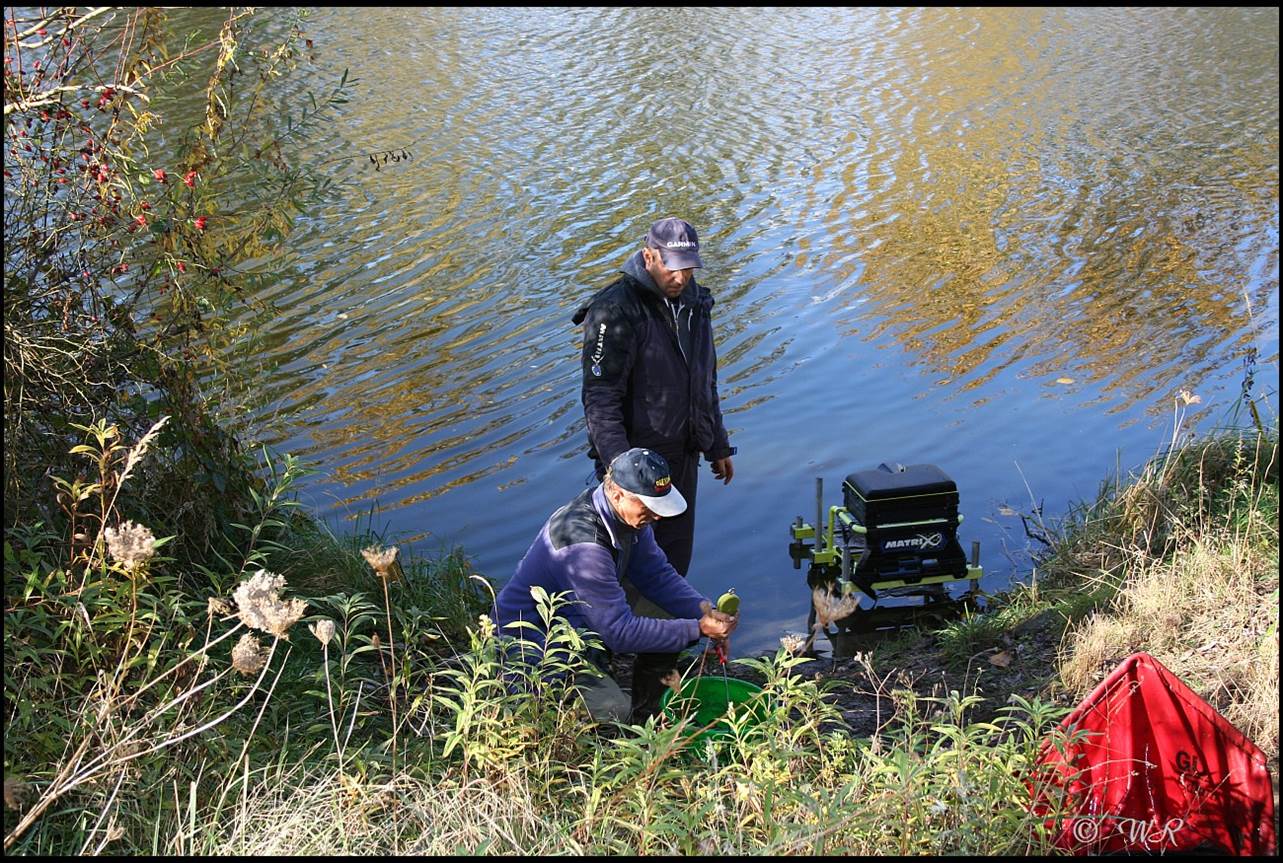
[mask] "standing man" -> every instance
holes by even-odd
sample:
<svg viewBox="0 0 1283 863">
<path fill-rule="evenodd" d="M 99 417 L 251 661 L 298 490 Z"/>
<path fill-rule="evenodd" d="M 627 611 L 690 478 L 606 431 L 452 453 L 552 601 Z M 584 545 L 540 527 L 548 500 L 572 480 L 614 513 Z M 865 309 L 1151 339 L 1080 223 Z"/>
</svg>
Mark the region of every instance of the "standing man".
<svg viewBox="0 0 1283 863">
<path fill-rule="evenodd" d="M 651 224 L 642 246 L 624 264 L 621 277 L 601 291 L 572 318 L 584 326 L 582 399 L 588 428 L 589 456 L 595 459 L 597 477 L 602 478 L 610 461 L 631 447 L 645 447 L 661 454 L 670 466 L 673 484 L 688 503 L 685 513 L 655 524 L 655 540 L 675 570 L 685 577 L 693 552 L 694 512 L 700 454 L 709 461 L 714 477 L 728 484 L 733 477 L 732 448 L 724 425 L 717 388 L 717 364 L 711 325 L 712 294 L 694 279 L 694 270 L 702 267 L 696 229 L 683 219 L 668 216 Z M 656 705 L 663 688 L 660 678 L 675 665 L 676 654 L 639 654 L 634 666 L 633 695 L 636 702 Z M 654 611 L 641 606 L 639 614 Z"/>
</svg>

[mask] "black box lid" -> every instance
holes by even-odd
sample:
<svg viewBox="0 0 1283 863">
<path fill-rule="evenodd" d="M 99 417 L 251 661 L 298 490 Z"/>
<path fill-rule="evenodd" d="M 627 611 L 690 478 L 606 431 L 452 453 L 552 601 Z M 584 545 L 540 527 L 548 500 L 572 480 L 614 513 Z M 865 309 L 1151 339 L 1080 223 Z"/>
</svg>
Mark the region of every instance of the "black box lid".
<svg viewBox="0 0 1283 863">
<path fill-rule="evenodd" d="M 893 498 L 949 493 L 956 494 L 956 484 L 938 466 L 927 464 L 890 466 L 884 463 L 875 469 L 856 472 L 847 476 L 844 484 L 866 501 L 881 500 Z"/>
</svg>

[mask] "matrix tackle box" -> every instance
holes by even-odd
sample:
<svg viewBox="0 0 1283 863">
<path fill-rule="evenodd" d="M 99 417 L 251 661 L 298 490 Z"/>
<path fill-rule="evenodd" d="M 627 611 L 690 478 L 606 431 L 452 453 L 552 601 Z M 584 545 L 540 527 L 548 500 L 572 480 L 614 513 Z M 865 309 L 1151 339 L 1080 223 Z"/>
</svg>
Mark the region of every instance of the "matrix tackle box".
<svg viewBox="0 0 1283 863">
<path fill-rule="evenodd" d="M 884 463 L 875 468 L 848 474 L 843 483 L 843 504 L 825 507 L 822 478 L 816 477 L 816 519 L 809 525 L 798 515 L 790 528 L 790 554 L 795 569 L 809 562 L 808 583 L 812 588 L 837 589 L 843 596 L 858 588 L 876 606 L 883 597 L 918 598 L 933 606 L 950 602 L 949 584 L 958 583 L 972 601 L 978 596 L 983 570 L 979 563 L 979 542 L 972 542 L 970 561 L 965 556 L 957 534 L 961 522 L 956 483 L 936 465 Z M 850 618 L 870 616 L 858 613 Z"/>
<path fill-rule="evenodd" d="M 878 586 L 908 586 L 922 583 L 924 579 L 936 581 L 968 578 L 967 560 L 957 536 L 960 519 L 958 509 L 959 497 L 956 485 L 941 469 L 932 464 L 890 465 L 883 463 L 877 468 L 848 474 L 843 483 L 844 506 L 854 523 L 864 530 L 846 530 L 843 544 L 853 556 L 858 553 L 851 574 L 852 581 L 871 596 Z"/>
</svg>

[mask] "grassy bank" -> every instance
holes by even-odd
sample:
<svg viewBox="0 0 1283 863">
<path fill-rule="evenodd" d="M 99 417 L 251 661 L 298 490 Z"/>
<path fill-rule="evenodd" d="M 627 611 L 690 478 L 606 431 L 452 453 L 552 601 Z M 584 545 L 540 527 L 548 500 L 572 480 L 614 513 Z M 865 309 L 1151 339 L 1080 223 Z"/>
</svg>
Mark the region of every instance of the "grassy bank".
<svg viewBox="0 0 1283 863">
<path fill-rule="evenodd" d="M 692 752 L 684 723 L 660 722 L 624 731 L 592 725 L 570 687 L 545 671 L 578 671 L 578 632 L 555 630 L 545 665 L 516 693 L 490 621 L 476 615 L 490 597 L 459 552 L 437 561 L 402 560 L 370 532 L 340 540 L 296 514 L 289 492 L 298 465 L 280 464 L 251 524 L 248 552 L 218 593 L 194 598 L 175 591 L 163 556 L 133 557 L 118 544 L 87 568 L 67 567 L 60 539 L 31 528 L 6 535 L 6 844 L 8 853 L 563 853 L 608 854 L 663 853 L 1035 853 L 1048 850 L 1022 778 L 1058 719 L 1128 653 L 1145 649 L 1181 676 L 1277 760 L 1278 435 L 1222 435 L 1167 454 L 1126 484 L 1112 484 L 1065 522 L 1030 582 L 983 616 L 912 636 L 860 658 L 863 676 L 817 678 L 810 663 L 786 655 L 740 661 L 772 695 L 769 716 L 700 757 Z M 835 704 L 858 686 L 878 690 L 879 729 L 865 738 L 849 733 Z M 943 687 L 914 686 L 912 671 L 944 668 Z M 1004 666 L 984 660 L 1003 652 L 1017 659 Z"/>
<path fill-rule="evenodd" d="M 1154 655 L 1256 742 L 1273 760 L 1278 758 L 1278 430 L 1267 434 L 1230 432 L 1197 441 L 1154 459 L 1131 481 L 1104 483 L 1097 500 L 1078 506 L 1058 529 L 1028 582 L 1000 600 L 991 612 L 896 646 L 898 650 L 922 650 L 940 656 L 943 665 L 959 675 L 969 663 L 971 676 L 990 697 L 1034 690 L 1061 704 L 1076 703 L 1125 657 L 1140 650 Z M 1000 656 L 1006 664 L 990 664 L 987 659 Z"/>
</svg>

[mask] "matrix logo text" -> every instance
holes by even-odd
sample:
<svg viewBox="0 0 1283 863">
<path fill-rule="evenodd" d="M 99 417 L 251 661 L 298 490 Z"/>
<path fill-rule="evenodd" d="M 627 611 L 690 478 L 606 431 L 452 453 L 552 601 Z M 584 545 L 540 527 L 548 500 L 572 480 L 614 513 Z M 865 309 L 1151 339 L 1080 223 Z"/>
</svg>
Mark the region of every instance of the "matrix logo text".
<svg viewBox="0 0 1283 863">
<path fill-rule="evenodd" d="M 917 549 L 933 549 L 942 545 L 944 537 L 940 532 L 930 534 L 921 534 L 915 537 L 885 541 L 883 545 L 884 550 Z"/>
</svg>

